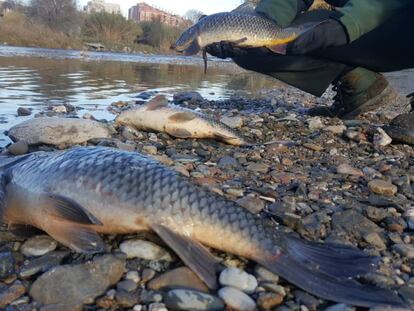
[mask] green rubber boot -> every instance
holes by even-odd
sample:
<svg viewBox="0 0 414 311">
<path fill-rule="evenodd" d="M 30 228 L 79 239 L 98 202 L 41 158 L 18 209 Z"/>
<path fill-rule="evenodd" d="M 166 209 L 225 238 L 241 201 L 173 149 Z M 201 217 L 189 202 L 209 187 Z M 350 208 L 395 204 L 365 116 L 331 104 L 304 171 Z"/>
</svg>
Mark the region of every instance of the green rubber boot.
<svg viewBox="0 0 414 311">
<path fill-rule="evenodd" d="M 388 105 L 394 102 L 401 97 L 389 84 L 383 75 L 368 70 L 363 68 L 357 68 L 341 76 L 334 86 L 334 89 L 337 93 L 335 97 L 332 106 L 323 106 L 312 108 L 308 111 L 309 115 L 314 116 L 337 117 L 343 119 L 352 119 L 363 113 L 371 111 Z"/>
</svg>

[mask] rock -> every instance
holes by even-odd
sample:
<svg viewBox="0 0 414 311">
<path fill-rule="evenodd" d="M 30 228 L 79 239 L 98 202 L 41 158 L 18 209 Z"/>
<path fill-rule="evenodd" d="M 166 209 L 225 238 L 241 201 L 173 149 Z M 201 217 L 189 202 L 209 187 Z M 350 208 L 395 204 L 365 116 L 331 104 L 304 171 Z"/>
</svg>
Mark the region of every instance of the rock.
<svg viewBox="0 0 414 311">
<path fill-rule="evenodd" d="M 0 254 L 0 280 L 3 280 L 8 278 L 13 275 L 14 275 L 15 271 L 15 259 L 12 253 L 10 252 L 3 252 L 1 253 Z"/>
<path fill-rule="evenodd" d="M 128 271 L 126 275 L 126 279 L 129 280 L 133 281 L 134 283 L 138 283 L 142 280 L 141 279 L 137 271 Z"/>
<path fill-rule="evenodd" d="M 303 145 L 304 147 L 313 151 L 319 152 L 323 150 L 324 148 L 320 146 L 313 143 L 304 143 Z"/>
<path fill-rule="evenodd" d="M 343 231 L 359 240 L 364 238 L 367 234 L 371 234 L 374 232 L 378 233 L 382 231 L 380 227 L 362 215 L 357 212 L 353 210 L 347 210 L 342 212 L 336 212 L 332 217 L 332 226 L 334 230 Z"/>
<path fill-rule="evenodd" d="M 67 146 L 84 143 L 91 139 L 98 138 L 110 138 L 112 135 L 112 130 L 106 125 L 91 120 L 68 118 L 60 118 L 54 117 L 50 118 L 46 117 L 41 117 L 28 120 L 12 127 L 8 132 L 8 136 L 14 141 L 18 141 L 25 140 L 29 145 L 44 144 L 48 144 L 58 146 L 64 145 Z"/>
<path fill-rule="evenodd" d="M 63 105 L 58 105 L 60 106 L 55 106 L 51 107 L 51 110 L 56 113 L 59 113 L 64 114 L 68 112 L 66 107 Z"/>
<path fill-rule="evenodd" d="M 132 293 L 125 291 L 121 290 L 116 292 L 116 297 L 115 295 L 116 300 L 121 307 L 126 308 L 131 308 L 136 305 L 139 301 L 139 295 L 138 297 L 137 293 Z"/>
<path fill-rule="evenodd" d="M 257 305 L 262 309 L 266 310 L 270 310 L 274 308 L 282 303 L 284 299 L 284 296 L 280 294 L 270 293 L 261 293 L 258 298 L 257 301 Z"/>
<path fill-rule="evenodd" d="M 408 225 L 408 227 L 412 230 L 414 230 L 414 206 L 412 206 L 406 211 L 404 215 L 407 221 Z"/>
<path fill-rule="evenodd" d="M 143 151 L 148 154 L 155 155 L 157 154 L 157 147 L 151 145 L 147 145 L 142 148 Z"/>
<path fill-rule="evenodd" d="M 320 117 L 313 117 L 307 120 L 309 125 L 308 126 L 311 131 L 315 131 L 321 129 L 325 127 Z"/>
<path fill-rule="evenodd" d="M 328 126 L 324 128 L 324 130 L 332 133 L 341 135 L 346 131 L 347 127 L 344 125 L 338 125 L 336 126 Z"/>
<path fill-rule="evenodd" d="M 10 154 L 15 155 L 22 155 L 28 153 L 29 149 L 29 147 L 27 143 L 25 141 L 21 140 L 22 141 L 19 141 L 10 145 L 7 149 Z"/>
<path fill-rule="evenodd" d="M 249 211 L 254 214 L 258 214 L 259 213 L 264 209 L 265 205 L 263 201 L 255 196 L 253 196 L 249 195 L 237 200 L 236 203 L 243 207 Z"/>
<path fill-rule="evenodd" d="M 46 235 L 42 235 L 40 236 L 36 236 L 29 239 L 25 242 L 24 243 L 21 248 L 21 252 L 27 257 L 37 257 L 42 256 L 46 254 L 55 250 L 57 246 L 57 242 L 48 236 Z"/>
<path fill-rule="evenodd" d="M 331 306 L 330 306 L 323 311 L 355 311 L 355 307 L 344 304 L 336 304 Z"/>
<path fill-rule="evenodd" d="M 220 275 L 219 280 L 220 284 L 224 286 L 230 286 L 241 290 L 247 293 L 253 293 L 257 287 L 258 283 L 255 277 L 251 275 L 240 269 L 231 267 L 223 270 Z"/>
<path fill-rule="evenodd" d="M 379 250 L 385 250 L 387 247 L 385 243 L 381 237 L 378 232 L 368 232 L 363 235 L 363 239 L 368 243 L 372 245 Z"/>
<path fill-rule="evenodd" d="M 200 291 L 203 292 L 208 292 L 208 288 L 198 277 L 193 271 L 186 267 L 181 267 L 163 274 L 152 280 L 148 284 L 148 288 L 155 290 L 161 290 L 167 288 L 171 289 L 174 288 L 182 288 Z"/>
<path fill-rule="evenodd" d="M 375 145 L 384 147 L 392 143 L 392 138 L 381 128 L 377 128 L 377 130 L 375 134 L 374 135 L 373 141 Z"/>
<path fill-rule="evenodd" d="M 69 252 L 65 251 L 59 251 L 55 252 L 52 252 L 40 257 L 34 259 L 22 267 L 20 271 L 19 276 L 23 278 L 27 278 L 32 276 L 40 272 L 45 272 L 54 267 L 59 265 L 63 259 L 69 255 Z"/>
<path fill-rule="evenodd" d="M 39 311 L 82 311 L 83 309 L 83 308 L 82 304 L 55 304 L 51 305 L 42 306 Z"/>
<path fill-rule="evenodd" d="M 142 273 L 142 281 L 143 283 L 147 283 L 149 280 L 153 279 L 156 274 L 157 273 L 153 270 L 151 269 L 146 268 L 148 269 L 144 269 Z"/>
<path fill-rule="evenodd" d="M 0 308 L 4 308 L 12 302 L 24 295 L 26 292 L 26 288 L 18 281 L 17 281 L 12 285 L 10 287 L 6 286 L 0 288 Z"/>
<path fill-rule="evenodd" d="M 93 303 L 95 298 L 105 293 L 108 287 L 117 283 L 121 278 L 124 272 L 125 266 L 125 260 L 112 255 L 106 255 L 96 258 L 92 261 L 84 264 L 59 266 L 50 270 L 39 277 L 32 285 L 30 289 L 30 295 L 38 302 L 42 304 L 79 304 L 77 303 L 88 304 Z"/>
<path fill-rule="evenodd" d="M 160 303 L 153 303 L 149 305 L 149 307 L 148 311 L 168 311 L 168 310 L 165 305 L 166 304 Z"/>
<path fill-rule="evenodd" d="M 31 109 L 23 107 L 19 107 L 17 110 L 17 115 L 20 116 L 27 116 L 31 115 L 32 112 Z"/>
<path fill-rule="evenodd" d="M 279 280 L 279 276 L 276 274 L 268 270 L 262 266 L 260 265 L 256 265 L 254 271 L 256 277 L 259 281 L 263 281 L 270 282 L 277 284 Z"/>
<path fill-rule="evenodd" d="M 368 184 L 369 189 L 374 193 L 381 195 L 392 196 L 396 194 L 398 190 L 397 186 L 394 185 L 389 182 L 383 180 L 377 179 L 370 181 Z"/>
<path fill-rule="evenodd" d="M 340 164 L 337 168 L 337 173 L 339 174 L 355 176 L 363 176 L 363 172 L 360 170 L 355 168 L 348 164 L 344 163 L 342 164 Z"/>
<path fill-rule="evenodd" d="M 119 282 L 117 285 L 117 289 L 120 291 L 132 292 L 132 291 L 136 290 L 138 286 L 137 283 L 136 283 L 131 280 L 126 280 Z"/>
<path fill-rule="evenodd" d="M 180 92 L 173 95 L 173 101 L 176 103 L 181 103 L 185 101 L 190 102 L 198 102 L 203 101 L 203 97 L 197 92 Z"/>
<path fill-rule="evenodd" d="M 240 128 L 243 126 L 243 118 L 239 116 L 235 117 L 229 117 L 225 116 L 221 118 L 220 121 L 225 124 L 231 128 L 235 129 Z"/>
<path fill-rule="evenodd" d="M 175 289 L 168 292 L 164 299 L 164 302 L 167 307 L 174 310 L 187 310 L 200 311 L 207 310 L 205 311 L 223 310 L 224 306 L 223 302 L 218 298 L 214 296 L 204 293 L 196 291 L 183 289 Z"/>
<path fill-rule="evenodd" d="M 222 169 L 233 169 L 238 167 L 239 165 L 238 161 L 232 157 L 226 156 L 225 156 L 218 161 L 217 166 Z"/>
<path fill-rule="evenodd" d="M 139 258 L 147 260 L 163 260 L 171 262 L 173 260 L 170 254 L 166 250 L 155 244 L 151 242 L 143 240 L 129 240 L 121 243 L 120 248 L 121 251 L 126 254 L 128 259 L 135 258 Z"/>
<path fill-rule="evenodd" d="M 414 259 L 414 245 L 402 244 L 397 244 L 393 246 L 393 248 L 394 250 L 404 257 L 408 258 L 409 259 Z"/>
<path fill-rule="evenodd" d="M 247 170 L 253 172 L 257 173 L 266 174 L 269 170 L 269 166 L 263 163 L 251 163 L 251 164 L 247 166 Z"/>
<path fill-rule="evenodd" d="M 241 311 L 252 311 L 256 310 L 256 305 L 255 301 L 243 292 L 238 289 L 231 287 L 222 287 L 218 292 L 219 297 L 221 298 L 230 309 Z"/>
</svg>

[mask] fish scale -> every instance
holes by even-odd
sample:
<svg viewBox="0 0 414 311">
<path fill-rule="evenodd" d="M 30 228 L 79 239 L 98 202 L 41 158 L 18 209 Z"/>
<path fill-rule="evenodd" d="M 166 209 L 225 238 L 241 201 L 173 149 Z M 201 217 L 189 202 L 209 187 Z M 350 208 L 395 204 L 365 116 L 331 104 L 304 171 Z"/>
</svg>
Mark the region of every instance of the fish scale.
<svg viewBox="0 0 414 311">
<path fill-rule="evenodd" d="M 216 275 L 217 261 L 204 246 L 208 246 L 248 258 L 255 261 L 289 281 L 313 294 L 326 299 L 368 307 L 379 305 L 406 306 L 399 297 L 389 291 L 360 284 L 353 279 L 362 273 L 372 271 L 377 260 L 356 249 L 343 246 L 308 242 L 278 231 L 264 222 L 261 217 L 252 214 L 234 202 L 193 184 L 173 170 L 146 156 L 104 147 L 76 148 L 65 152 L 38 153 L 18 158 L 11 163 L 0 164 L 0 204 L 3 221 L 12 227 L 20 224 L 31 225 L 43 230 L 68 247 L 81 252 L 104 252 L 105 246 L 97 233 L 124 233 L 151 230 L 158 234 L 197 275 L 212 289 L 217 288 Z"/>
</svg>

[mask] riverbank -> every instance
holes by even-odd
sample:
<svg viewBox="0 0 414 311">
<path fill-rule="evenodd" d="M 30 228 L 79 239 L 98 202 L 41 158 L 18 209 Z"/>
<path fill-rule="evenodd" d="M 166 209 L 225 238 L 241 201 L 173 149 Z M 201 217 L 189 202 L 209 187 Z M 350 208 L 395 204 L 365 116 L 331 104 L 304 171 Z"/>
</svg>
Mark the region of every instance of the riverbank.
<svg viewBox="0 0 414 311">
<path fill-rule="evenodd" d="M 362 275 L 359 281 L 395 291 L 414 307 L 414 216 L 414 148 L 406 145 L 393 144 L 379 145 L 369 130 L 369 124 L 381 124 L 381 114 L 369 114 L 360 120 L 346 121 L 327 118 L 311 118 L 302 113 L 303 109 L 315 105 L 313 97 L 291 89 L 268 91 L 264 97 L 251 99 L 241 97 L 212 101 L 196 97 L 192 100 L 176 103 L 188 108 L 197 109 L 214 118 L 218 114 L 226 122 L 252 141 L 261 142 L 276 140 L 293 141 L 290 145 L 260 145 L 249 148 L 232 147 L 212 140 L 186 140 L 173 138 L 163 133 L 149 133 L 121 127 L 109 138 L 91 140 L 87 146 L 106 146 L 147 154 L 180 173 L 192 182 L 234 201 L 265 220 L 276 230 L 292 232 L 310 240 L 344 244 L 362 249 L 367 254 L 381 257 L 379 269 Z M 148 235 L 107 236 L 104 241 L 109 250 L 106 255 L 82 256 L 72 252 L 47 237 L 21 238 L 12 235 L 4 228 L 0 235 L 0 262 L 3 284 L 0 288 L 0 308 L 11 304 L 18 310 L 40 309 L 45 310 L 119 309 L 150 310 L 190 309 L 196 303 L 199 310 L 216 310 L 223 303 L 216 291 L 211 291 L 174 256 L 172 251 Z M 230 269 L 220 280 L 220 287 L 229 286 L 236 289 L 226 296 L 220 294 L 229 307 L 244 299 L 243 310 L 354 310 L 356 308 L 322 300 L 303 291 L 252 262 L 221 252 L 214 252 L 226 267 L 235 267 L 244 272 Z M 43 115 L 64 117 L 83 116 L 83 112 L 69 106 L 43 111 Z M 115 114 L 129 106 L 133 106 L 135 102 L 117 102 L 110 106 L 110 111 Z M 32 146 L 29 151 L 56 149 L 50 146 Z M 144 93 L 138 100 L 148 100 Z M 320 99 L 320 104 L 328 103 L 326 99 Z M 130 254 L 127 260 L 122 252 Z"/>
</svg>

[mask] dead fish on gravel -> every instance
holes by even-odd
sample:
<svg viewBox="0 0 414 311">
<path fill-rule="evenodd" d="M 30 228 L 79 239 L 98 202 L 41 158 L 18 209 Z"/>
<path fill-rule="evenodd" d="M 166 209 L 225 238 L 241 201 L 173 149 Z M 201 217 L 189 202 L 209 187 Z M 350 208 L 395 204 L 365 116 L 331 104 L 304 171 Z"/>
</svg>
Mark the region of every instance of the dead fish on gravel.
<svg viewBox="0 0 414 311">
<path fill-rule="evenodd" d="M 115 123 L 118 125 L 132 126 L 138 129 L 150 131 L 164 132 L 174 137 L 181 138 L 212 138 L 235 146 L 252 145 L 247 141 L 237 132 L 223 123 L 215 120 L 201 113 L 168 103 L 166 97 L 162 95 L 158 95 L 152 100 L 146 104 L 123 112 L 117 117 Z"/>
<path fill-rule="evenodd" d="M 82 147 L 61 152 L 39 153 L 3 160 L 0 166 L 0 209 L 3 221 L 15 229 L 22 225 L 30 225 L 43 230 L 58 241 L 76 251 L 88 253 L 104 252 L 105 246 L 98 233 L 130 233 L 149 230 L 155 232 L 212 290 L 217 288 L 216 270 L 219 263 L 205 246 L 242 256 L 255 261 L 299 287 L 321 298 L 366 307 L 381 305 L 404 306 L 403 301 L 391 291 L 359 284 L 354 278 L 373 269 L 379 260 L 356 249 L 340 245 L 309 242 L 280 232 L 257 216 L 252 214 L 232 201 L 195 185 L 174 171 L 147 156 L 104 147 Z"/>
<path fill-rule="evenodd" d="M 231 12 L 226 12 L 218 13 L 203 17 L 194 25 L 187 29 L 171 47 L 178 52 L 182 52 L 186 55 L 194 55 L 202 50 L 206 68 L 206 57 L 205 47 L 213 43 L 226 42 L 233 43 L 235 46 L 243 48 L 252 48 L 265 47 L 274 52 L 280 54 L 286 54 L 286 50 L 287 44 L 295 40 L 298 36 L 311 29 L 321 23 L 310 23 L 299 26 L 295 26 L 287 28 L 282 28 L 269 19 L 261 15 L 248 12 L 244 9 L 239 8 Z"/>
</svg>

